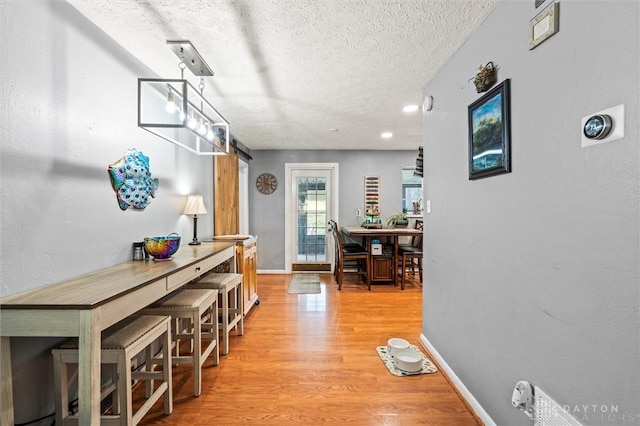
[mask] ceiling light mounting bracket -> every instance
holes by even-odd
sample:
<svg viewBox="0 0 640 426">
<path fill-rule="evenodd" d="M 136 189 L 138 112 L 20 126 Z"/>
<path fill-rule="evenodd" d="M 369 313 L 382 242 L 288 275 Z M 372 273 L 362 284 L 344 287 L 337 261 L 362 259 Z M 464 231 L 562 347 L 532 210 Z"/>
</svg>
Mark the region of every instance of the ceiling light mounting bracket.
<svg viewBox="0 0 640 426">
<path fill-rule="evenodd" d="M 194 76 L 214 76 L 213 72 L 189 40 L 167 40 L 167 44 L 183 63 L 187 66 Z"/>
</svg>

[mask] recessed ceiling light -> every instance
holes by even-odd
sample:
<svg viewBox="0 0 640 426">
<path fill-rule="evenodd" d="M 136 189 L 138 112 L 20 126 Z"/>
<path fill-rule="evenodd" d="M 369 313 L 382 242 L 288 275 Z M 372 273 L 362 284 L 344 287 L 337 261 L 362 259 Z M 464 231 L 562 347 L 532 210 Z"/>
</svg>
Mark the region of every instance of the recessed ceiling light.
<svg viewBox="0 0 640 426">
<path fill-rule="evenodd" d="M 340 130 L 337 128 L 330 128 L 329 131 L 332 132 L 337 132 Z"/>
<path fill-rule="evenodd" d="M 408 113 L 412 113 L 418 111 L 419 107 L 420 106 L 416 105 L 412 104 L 413 105 L 407 105 L 403 107 L 403 112 Z"/>
<path fill-rule="evenodd" d="M 391 132 L 383 132 L 382 134 L 381 132 L 381 137 L 387 139 L 388 139 L 393 137 L 393 133 Z"/>
</svg>

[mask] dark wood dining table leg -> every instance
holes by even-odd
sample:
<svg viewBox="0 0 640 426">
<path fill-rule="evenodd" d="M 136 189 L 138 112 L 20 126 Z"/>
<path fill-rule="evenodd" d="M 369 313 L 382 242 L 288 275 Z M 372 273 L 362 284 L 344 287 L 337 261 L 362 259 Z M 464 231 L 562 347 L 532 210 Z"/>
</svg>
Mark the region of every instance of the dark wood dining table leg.
<svg viewBox="0 0 640 426">
<path fill-rule="evenodd" d="M 398 262 L 399 240 L 399 236 L 393 236 L 394 244 L 393 264 L 393 272 L 392 274 L 394 286 L 398 285 L 397 281 L 398 275 Z"/>
<path fill-rule="evenodd" d="M 367 267 L 368 267 L 367 274 L 367 278 L 369 285 L 369 287 L 372 282 L 374 262 L 373 261 L 373 256 L 371 252 L 371 248 L 370 239 L 372 238 L 367 236 L 363 238 L 365 246 L 366 251 L 367 251 L 369 259 Z"/>
</svg>

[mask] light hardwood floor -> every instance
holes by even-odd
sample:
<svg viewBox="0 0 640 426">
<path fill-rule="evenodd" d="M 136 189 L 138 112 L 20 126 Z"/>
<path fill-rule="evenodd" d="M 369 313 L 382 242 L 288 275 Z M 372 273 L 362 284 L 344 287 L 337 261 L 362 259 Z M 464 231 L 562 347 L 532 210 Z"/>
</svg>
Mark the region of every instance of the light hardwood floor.
<svg viewBox="0 0 640 426">
<path fill-rule="evenodd" d="M 441 373 L 398 377 L 390 374 L 374 349 L 385 344 L 390 337 L 402 337 L 419 346 L 421 327 L 421 287 L 410 280 L 404 292 L 391 285 L 373 285 L 371 293 L 362 285 L 346 282 L 339 293 L 332 274 L 321 274 L 322 293 L 314 295 L 287 294 L 290 275 L 258 275 L 260 303 L 246 316 L 244 336 L 231 336 L 229 352 L 216 367 L 209 361 L 203 369 L 203 388 L 201 397 L 193 397 L 192 368 L 187 365 L 176 367 L 173 372 L 174 412 L 169 416 L 164 416 L 160 402 L 142 421 L 141 425 L 161 424 L 172 425 L 280 425 L 289 424 L 312 425 L 417 425 L 421 424 L 476 425 L 475 419 Z M 140 389 L 136 389 L 134 405 L 140 402 Z"/>
</svg>

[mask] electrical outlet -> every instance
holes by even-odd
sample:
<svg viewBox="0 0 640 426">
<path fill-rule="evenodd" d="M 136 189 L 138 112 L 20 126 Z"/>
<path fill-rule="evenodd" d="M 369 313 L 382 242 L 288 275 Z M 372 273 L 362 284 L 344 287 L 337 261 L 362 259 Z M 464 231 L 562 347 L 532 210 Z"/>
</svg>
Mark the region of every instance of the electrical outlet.
<svg viewBox="0 0 640 426">
<path fill-rule="evenodd" d="M 361 210 L 362 209 L 358 208 L 356 210 L 356 217 L 360 217 L 361 215 Z"/>
</svg>

